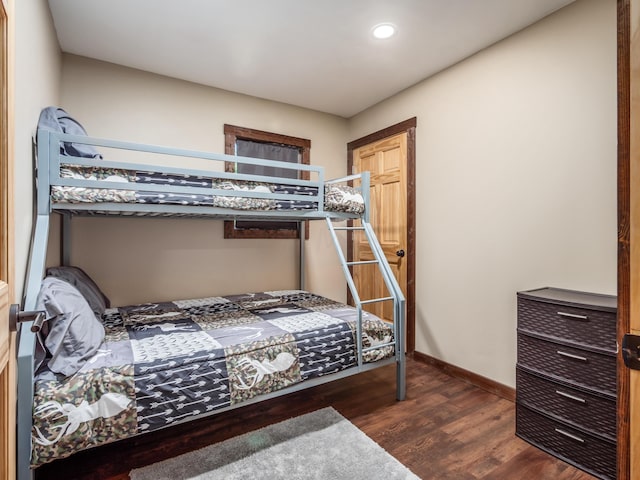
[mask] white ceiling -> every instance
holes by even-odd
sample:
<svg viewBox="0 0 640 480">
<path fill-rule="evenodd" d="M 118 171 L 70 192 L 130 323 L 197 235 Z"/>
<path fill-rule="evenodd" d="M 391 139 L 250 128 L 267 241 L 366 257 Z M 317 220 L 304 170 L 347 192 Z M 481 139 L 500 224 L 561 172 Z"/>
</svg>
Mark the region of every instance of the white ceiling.
<svg viewBox="0 0 640 480">
<path fill-rule="evenodd" d="M 545 17 L 574 0 L 108 0 L 48 0 L 62 51 L 232 91 L 339 115 L 347 118 Z M 390 22 L 398 26 L 398 33 L 389 40 L 376 40 L 371 35 L 371 27 L 382 22 Z"/>
</svg>

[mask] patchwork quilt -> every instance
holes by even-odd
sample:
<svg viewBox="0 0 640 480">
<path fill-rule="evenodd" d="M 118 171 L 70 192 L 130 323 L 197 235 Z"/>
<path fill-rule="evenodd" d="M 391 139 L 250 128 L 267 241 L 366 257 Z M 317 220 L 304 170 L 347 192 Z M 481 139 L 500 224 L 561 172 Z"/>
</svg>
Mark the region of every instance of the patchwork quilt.
<svg viewBox="0 0 640 480">
<path fill-rule="evenodd" d="M 100 350 L 75 374 L 66 378 L 57 377 L 46 369 L 36 375 L 32 435 L 32 465 L 36 466 L 84 449 L 160 428 L 182 421 L 317 377 L 343 370 L 358 364 L 355 344 L 357 313 L 354 308 L 305 291 L 293 290 L 265 292 L 148 304 L 108 309 L 102 317 L 106 335 Z M 381 346 L 364 354 L 364 362 L 373 362 L 394 356 L 393 332 L 390 324 L 364 311 L 362 323 L 362 342 L 364 347 Z"/>
</svg>

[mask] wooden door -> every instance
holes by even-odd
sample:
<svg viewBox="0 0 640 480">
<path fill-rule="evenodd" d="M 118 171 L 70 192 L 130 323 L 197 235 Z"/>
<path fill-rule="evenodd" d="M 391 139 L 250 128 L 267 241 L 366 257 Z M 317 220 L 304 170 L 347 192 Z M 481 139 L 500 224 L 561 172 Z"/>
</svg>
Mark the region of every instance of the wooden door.
<svg viewBox="0 0 640 480">
<path fill-rule="evenodd" d="M 13 0 L 2 0 L 0 7 L 0 34 L 2 45 L 0 53 L 0 478 L 9 480 L 15 478 L 15 408 L 16 394 L 15 371 L 15 335 L 9 331 L 8 312 L 13 295 L 12 285 L 13 281 L 13 197 L 12 193 L 13 179 L 13 129 L 12 122 L 13 116 L 12 97 L 12 51 L 13 27 L 11 15 L 13 11 Z"/>
<path fill-rule="evenodd" d="M 371 175 L 371 200 L 370 221 L 387 259 L 405 296 L 407 291 L 407 160 L 407 133 L 404 132 L 358 148 L 353 151 L 353 173 L 369 171 Z M 374 264 L 353 266 L 354 281 L 362 300 L 389 296 L 381 275 L 377 272 L 378 266 Z M 373 255 L 363 232 L 355 232 L 353 236 L 353 260 L 358 261 L 373 260 Z M 387 319 L 393 319 L 393 303 L 388 301 L 366 305 L 366 310 Z"/>
</svg>

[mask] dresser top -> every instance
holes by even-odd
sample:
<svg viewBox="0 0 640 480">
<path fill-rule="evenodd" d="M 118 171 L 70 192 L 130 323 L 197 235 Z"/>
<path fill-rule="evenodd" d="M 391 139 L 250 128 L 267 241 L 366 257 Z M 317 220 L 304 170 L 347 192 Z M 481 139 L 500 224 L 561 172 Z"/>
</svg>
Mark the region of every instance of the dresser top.
<svg viewBox="0 0 640 480">
<path fill-rule="evenodd" d="M 615 312 L 617 311 L 617 297 L 613 295 L 607 295 L 548 287 L 525 291 L 517 292 L 518 297 L 546 302 L 600 310 Z"/>
</svg>

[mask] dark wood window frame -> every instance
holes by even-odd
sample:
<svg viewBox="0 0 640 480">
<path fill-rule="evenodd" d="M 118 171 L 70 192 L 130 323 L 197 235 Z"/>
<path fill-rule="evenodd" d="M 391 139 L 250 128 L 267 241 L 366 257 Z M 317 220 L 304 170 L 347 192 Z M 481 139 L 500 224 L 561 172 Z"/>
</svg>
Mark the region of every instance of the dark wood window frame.
<svg viewBox="0 0 640 480">
<path fill-rule="evenodd" d="M 285 145 L 298 148 L 301 154 L 300 163 L 310 165 L 310 156 L 311 140 L 226 124 L 224 128 L 225 140 L 225 154 L 235 155 L 236 145 L 237 140 L 244 140 Z M 234 221 L 224 221 L 224 239 L 299 239 L 298 230 L 287 229 L 269 228 L 269 223 L 265 221 L 265 228 L 236 229 Z M 225 171 L 234 173 L 236 165 L 232 162 L 225 162 Z M 305 238 L 309 239 L 309 231 L 308 222 L 305 222 Z M 309 179 L 309 172 L 303 172 L 302 179 Z"/>
</svg>

